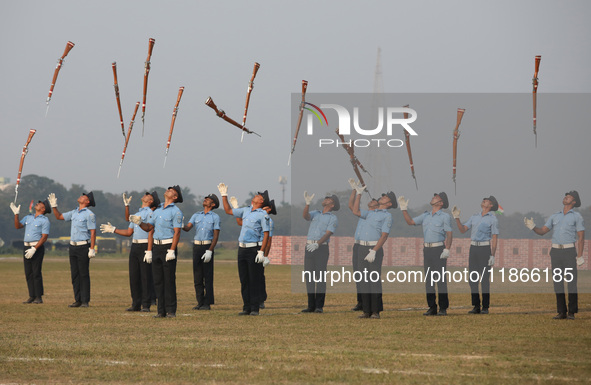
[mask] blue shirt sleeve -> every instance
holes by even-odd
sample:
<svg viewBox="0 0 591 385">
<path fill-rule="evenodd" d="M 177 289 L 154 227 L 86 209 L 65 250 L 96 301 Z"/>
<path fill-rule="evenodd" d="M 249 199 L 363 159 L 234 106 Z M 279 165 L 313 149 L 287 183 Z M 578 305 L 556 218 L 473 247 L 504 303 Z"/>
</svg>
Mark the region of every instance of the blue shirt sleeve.
<svg viewBox="0 0 591 385">
<path fill-rule="evenodd" d="M 554 214 L 550 216 L 544 226 L 545 226 L 549 229 L 552 229 L 553 227 L 553 218 L 555 214 Z"/>
<path fill-rule="evenodd" d="M 71 221 L 73 215 L 76 210 L 72 210 L 62 214 L 64 219 L 64 221 Z"/>
<path fill-rule="evenodd" d="M 452 222 L 451 217 L 449 214 L 445 213 L 444 226 L 444 230 L 445 232 L 449 232 L 453 231 L 452 226 Z"/>
<path fill-rule="evenodd" d="M 369 213 L 369 211 L 367 210 L 362 210 L 364 209 L 360 210 L 360 218 L 365 219 L 366 219 Z"/>
<path fill-rule="evenodd" d="M 576 230 L 577 232 L 586 230 L 585 229 L 584 224 L 584 220 L 581 214 L 580 213 L 576 213 L 578 214 L 576 218 Z"/>
<path fill-rule="evenodd" d="M 469 220 L 462 224 L 465 226 L 469 229 L 472 227 L 472 216 L 468 219 Z"/>
<path fill-rule="evenodd" d="M 337 215 L 333 215 L 332 214 L 331 219 L 327 227 L 327 231 L 329 231 L 334 234 L 338 225 L 338 218 L 335 216 Z"/>
<path fill-rule="evenodd" d="M 220 219 L 219 215 L 218 215 L 214 213 L 213 217 L 214 217 L 213 229 L 216 230 L 220 230 Z"/>
<path fill-rule="evenodd" d="M 232 213 L 234 217 L 238 218 L 242 218 L 244 213 L 245 209 L 250 209 L 250 207 L 244 207 L 242 208 L 232 209 Z"/>
<path fill-rule="evenodd" d="M 94 213 L 90 212 L 89 211 L 87 225 L 88 230 L 95 230 L 96 228 L 96 218 Z"/>
<path fill-rule="evenodd" d="M 43 224 L 42 227 L 42 234 L 49 234 L 50 228 L 50 221 L 47 219 L 45 219 Z"/>
<path fill-rule="evenodd" d="M 382 227 L 381 229 L 382 233 L 387 233 L 389 234 L 391 229 L 392 223 L 393 222 L 392 215 L 389 213 L 388 212 L 383 222 Z"/>
<path fill-rule="evenodd" d="M 173 227 L 176 228 L 181 228 L 182 226 L 182 221 L 183 217 L 182 213 L 179 208 L 174 215 L 173 222 Z"/>
<path fill-rule="evenodd" d="M 493 216 L 493 218 L 491 226 L 491 234 L 494 235 L 498 235 L 499 233 L 498 222 L 498 218 L 497 220 L 496 216 Z"/>
<path fill-rule="evenodd" d="M 412 219 L 415 223 L 415 225 L 421 225 L 423 223 L 425 216 L 429 213 L 425 212 L 424 213 L 420 215 L 413 218 Z"/>
</svg>

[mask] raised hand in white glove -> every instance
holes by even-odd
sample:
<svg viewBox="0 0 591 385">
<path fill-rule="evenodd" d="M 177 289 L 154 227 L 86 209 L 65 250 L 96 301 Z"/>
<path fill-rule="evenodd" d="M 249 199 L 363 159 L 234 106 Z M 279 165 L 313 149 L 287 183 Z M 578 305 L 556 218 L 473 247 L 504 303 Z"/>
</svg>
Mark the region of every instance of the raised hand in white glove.
<svg viewBox="0 0 591 385">
<path fill-rule="evenodd" d="M 440 256 L 440 259 L 446 259 L 450 256 L 450 252 L 449 249 L 445 248 L 442 252 Z"/>
<path fill-rule="evenodd" d="M 168 262 L 176 259 L 175 250 L 170 249 L 168 250 L 167 251 L 167 255 L 166 253 L 165 261 Z"/>
<path fill-rule="evenodd" d="M 228 188 L 224 183 L 219 183 L 217 187 L 222 197 L 225 196 L 227 196 L 227 192 Z"/>
<path fill-rule="evenodd" d="M 366 186 L 361 186 L 360 184 L 356 184 L 356 187 L 355 188 L 358 195 L 362 195 L 366 188 Z"/>
<path fill-rule="evenodd" d="M 531 230 L 533 230 L 536 226 L 533 220 L 533 217 L 528 219 L 529 218 L 524 217 L 524 223 L 527 228 Z"/>
<path fill-rule="evenodd" d="M 26 259 L 31 259 L 35 253 L 36 252 L 36 248 L 34 247 L 32 247 L 26 250 L 24 255 Z"/>
<path fill-rule="evenodd" d="M 308 191 L 304 191 L 304 196 L 306 204 L 306 205 L 310 205 L 315 195 L 316 194 L 312 194 L 310 195 L 306 192 Z"/>
<path fill-rule="evenodd" d="M 204 254 L 202 255 L 201 259 L 202 259 L 204 263 L 209 263 L 212 257 L 212 251 L 210 250 L 206 250 Z"/>
<path fill-rule="evenodd" d="M 144 255 L 143 262 L 150 264 L 152 263 L 152 251 L 150 250 L 146 250 L 145 253 L 145 257 Z"/>
<path fill-rule="evenodd" d="M 88 258 L 91 259 L 89 258 L 94 258 L 96 256 L 96 252 L 94 248 L 90 248 L 88 254 Z"/>
<path fill-rule="evenodd" d="M 319 244 L 316 242 L 309 244 L 306 246 L 306 250 L 309 252 L 313 252 L 319 248 Z"/>
<path fill-rule="evenodd" d="M 399 196 L 398 198 L 398 202 L 399 206 L 402 211 L 406 211 L 408 207 L 409 199 L 405 199 L 404 196 Z"/>
<path fill-rule="evenodd" d="M 130 215 L 129 217 L 129 221 L 133 222 L 135 224 L 140 225 L 142 222 L 141 217 L 136 215 Z"/>
<path fill-rule="evenodd" d="M 264 267 L 265 267 L 270 264 L 270 259 L 268 257 L 264 257 L 263 266 Z"/>
<path fill-rule="evenodd" d="M 584 264 L 584 259 L 581 255 L 581 257 L 577 257 L 576 260 L 577 266 L 580 266 Z"/>
<path fill-rule="evenodd" d="M 12 202 L 10 204 L 10 208 L 15 216 L 18 215 L 19 215 L 21 205 L 17 206 Z"/>
<path fill-rule="evenodd" d="M 255 263 L 263 263 L 264 261 L 264 252 L 261 250 L 259 250 L 255 258 Z"/>
<path fill-rule="evenodd" d="M 236 197 L 232 196 L 229 200 L 230 205 L 233 209 L 237 209 L 239 207 L 238 202 Z"/>
<path fill-rule="evenodd" d="M 488 266 L 493 266 L 495 262 L 495 258 L 492 254 L 489 258 L 488 262 Z"/>
<path fill-rule="evenodd" d="M 370 263 L 374 262 L 376 253 L 376 251 L 372 249 L 370 249 L 368 254 L 367 255 L 364 259 L 366 261 Z"/>
<path fill-rule="evenodd" d="M 115 225 L 114 227 L 109 221 L 107 224 L 102 224 L 100 225 L 100 229 L 102 233 L 114 233 L 116 229 Z"/>
<path fill-rule="evenodd" d="M 454 205 L 454 207 L 452 209 L 452 215 L 454 219 L 458 219 L 460 218 L 460 214 L 461 212 L 459 208 L 456 208 L 458 207 Z"/>
<path fill-rule="evenodd" d="M 131 199 L 132 201 L 132 196 L 127 197 L 126 193 L 123 193 L 122 195 L 123 201 L 125 206 L 129 206 Z"/>
<path fill-rule="evenodd" d="M 351 187 L 351 189 L 356 190 L 357 184 L 357 183 L 353 178 L 349 178 L 348 181 Z"/>
<path fill-rule="evenodd" d="M 49 201 L 51 207 L 53 208 L 57 207 L 57 199 L 54 193 L 50 193 L 48 197 L 48 201 Z"/>
</svg>

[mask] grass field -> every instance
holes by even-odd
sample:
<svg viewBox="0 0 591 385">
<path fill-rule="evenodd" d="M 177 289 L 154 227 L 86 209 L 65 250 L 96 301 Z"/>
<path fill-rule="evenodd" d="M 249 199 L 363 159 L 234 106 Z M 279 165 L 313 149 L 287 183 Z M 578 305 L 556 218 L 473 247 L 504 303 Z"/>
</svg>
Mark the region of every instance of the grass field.
<svg viewBox="0 0 591 385">
<path fill-rule="evenodd" d="M 21 258 L 0 258 L 0 383 L 359 383 L 482 383 L 590 383 L 591 376 L 591 294 L 581 294 L 579 298 L 580 311 L 575 321 L 551 319 L 555 314 L 554 294 L 500 294 L 492 296 L 491 315 L 468 315 L 470 295 L 451 295 L 448 317 L 424 317 L 425 305 L 424 294 L 385 294 L 382 320 L 361 320 L 349 309 L 355 303 L 353 294 L 328 294 L 325 314 L 300 314 L 306 303 L 305 294 L 291 294 L 290 266 L 269 266 L 266 270 L 269 298 L 259 317 L 238 317 L 242 306 L 236 264 L 229 260 L 216 262 L 215 270 L 216 304 L 211 311 L 191 311 L 195 303 L 190 260 L 180 260 L 177 268 L 178 310 L 176 319 L 153 319 L 153 313 L 126 313 L 130 300 L 126 259 L 94 259 L 91 264 L 92 296 L 89 309 L 66 307 L 73 299 L 67 258 L 46 258 L 44 265 L 45 303 L 41 305 L 20 304 L 28 297 Z"/>
</svg>

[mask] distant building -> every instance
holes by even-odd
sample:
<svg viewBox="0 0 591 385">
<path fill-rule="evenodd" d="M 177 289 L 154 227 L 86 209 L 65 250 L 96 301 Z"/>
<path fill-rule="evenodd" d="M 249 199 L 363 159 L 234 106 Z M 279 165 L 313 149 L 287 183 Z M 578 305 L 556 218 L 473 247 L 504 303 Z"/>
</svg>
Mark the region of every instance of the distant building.
<svg viewBox="0 0 591 385">
<path fill-rule="evenodd" d="M 10 178 L 4 177 L 0 177 L 0 190 L 4 191 L 5 190 L 9 187 L 13 186 L 10 182 Z"/>
</svg>

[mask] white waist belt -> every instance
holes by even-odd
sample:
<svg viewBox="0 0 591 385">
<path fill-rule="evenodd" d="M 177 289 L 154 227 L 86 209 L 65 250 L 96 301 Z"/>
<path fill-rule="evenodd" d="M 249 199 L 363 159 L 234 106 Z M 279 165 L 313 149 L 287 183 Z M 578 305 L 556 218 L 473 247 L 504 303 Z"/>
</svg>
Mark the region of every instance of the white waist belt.
<svg viewBox="0 0 591 385">
<path fill-rule="evenodd" d="M 211 240 L 207 240 L 203 241 L 194 240 L 194 244 L 197 245 L 208 245 L 212 243 L 212 241 Z"/>
<path fill-rule="evenodd" d="M 360 245 L 365 246 L 373 246 L 377 245 L 378 241 L 361 241 L 360 239 L 359 243 Z"/>
<path fill-rule="evenodd" d="M 157 245 L 162 245 L 171 244 L 173 243 L 173 239 L 172 238 L 170 239 L 158 240 L 154 240 L 154 244 Z"/>
<path fill-rule="evenodd" d="M 78 246 L 85 245 L 89 244 L 89 241 L 87 240 L 83 241 L 78 241 L 80 242 L 70 241 L 70 245 L 74 246 Z"/>
<path fill-rule="evenodd" d="M 33 247 L 37 245 L 38 241 L 33 241 L 35 242 L 24 242 L 24 246 L 31 247 Z"/>
<path fill-rule="evenodd" d="M 424 243 L 424 247 L 428 248 L 439 247 L 444 245 L 444 242 L 435 242 L 433 243 Z"/>
<path fill-rule="evenodd" d="M 475 241 L 471 241 L 471 245 L 474 246 L 488 246 L 490 245 L 490 241 L 485 241 L 479 242 Z"/>
<path fill-rule="evenodd" d="M 567 244 L 552 244 L 552 248 L 560 249 L 573 248 L 575 247 L 575 245 L 574 243 L 571 243 Z"/>
<path fill-rule="evenodd" d="M 254 247 L 258 246 L 262 246 L 262 242 L 260 242 L 244 243 L 240 242 L 239 245 L 239 247 L 246 248 Z"/>
<path fill-rule="evenodd" d="M 148 243 L 148 239 L 134 239 L 133 238 L 132 243 L 137 244 L 143 244 Z"/>
</svg>

